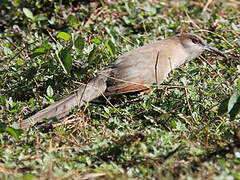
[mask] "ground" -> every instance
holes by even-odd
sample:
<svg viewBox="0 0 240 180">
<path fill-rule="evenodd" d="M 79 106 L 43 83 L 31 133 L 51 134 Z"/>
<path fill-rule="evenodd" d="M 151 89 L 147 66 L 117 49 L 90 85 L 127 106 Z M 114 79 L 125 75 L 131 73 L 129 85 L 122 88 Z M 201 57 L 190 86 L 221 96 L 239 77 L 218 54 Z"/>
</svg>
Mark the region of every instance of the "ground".
<svg viewBox="0 0 240 180">
<path fill-rule="evenodd" d="M 131 1 L 119 0 L 73 1 L 27 0 L 21 1 L 17 0 L 11 1 L 5 0 L 0 3 L 1 14 L 0 25 L 0 144 L 0 179 L 117 179 L 240 179 L 240 150 L 239 115 L 233 117 L 227 113 L 221 113 L 220 105 L 228 98 L 240 90 L 240 3 L 234 0 L 204 1 L 161 1 L 151 0 L 145 1 L 137 0 Z M 151 87 L 152 93 L 133 93 L 113 96 L 109 99 L 99 98 L 80 109 L 75 108 L 71 114 L 65 118 L 66 126 L 59 121 L 55 122 L 54 128 L 44 132 L 34 129 L 23 130 L 18 127 L 19 122 L 71 92 L 79 87 L 81 83 L 86 83 L 113 60 L 123 53 L 153 41 L 163 39 L 182 32 L 189 32 L 197 34 L 204 38 L 209 44 L 219 49 L 227 55 L 228 59 L 206 52 L 201 57 L 188 62 L 172 72 L 160 87 Z"/>
</svg>

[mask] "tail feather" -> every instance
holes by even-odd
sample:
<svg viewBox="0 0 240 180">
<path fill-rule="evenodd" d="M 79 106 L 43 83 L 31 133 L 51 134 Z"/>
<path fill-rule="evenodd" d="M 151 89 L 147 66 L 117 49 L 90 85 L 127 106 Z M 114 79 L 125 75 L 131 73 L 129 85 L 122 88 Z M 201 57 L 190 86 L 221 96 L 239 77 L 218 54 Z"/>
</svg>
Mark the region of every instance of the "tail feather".
<svg viewBox="0 0 240 180">
<path fill-rule="evenodd" d="M 80 107 L 92 100 L 102 95 L 105 91 L 107 87 L 106 82 L 108 77 L 100 75 L 90 81 L 87 85 L 83 85 L 77 90 L 73 92 L 73 93 L 62 99 L 42 110 L 38 112 L 32 116 L 22 121 L 19 126 L 24 129 L 28 128 L 32 125 L 31 120 L 35 125 L 35 123 L 40 122 L 46 119 L 50 120 L 56 118 L 60 119 L 62 118 L 69 113 L 74 106 L 78 106 Z"/>
</svg>

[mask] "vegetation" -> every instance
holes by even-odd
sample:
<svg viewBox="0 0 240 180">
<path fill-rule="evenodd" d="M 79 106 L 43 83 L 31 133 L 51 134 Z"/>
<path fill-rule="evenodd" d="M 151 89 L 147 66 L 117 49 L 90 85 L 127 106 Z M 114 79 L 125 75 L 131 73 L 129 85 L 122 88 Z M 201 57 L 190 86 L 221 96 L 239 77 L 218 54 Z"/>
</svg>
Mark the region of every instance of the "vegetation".
<svg viewBox="0 0 240 180">
<path fill-rule="evenodd" d="M 0 95 L 0 179 L 89 179 L 94 178 L 117 179 L 135 178 L 144 179 L 215 179 L 240 179 L 240 144 L 239 117 L 238 113 L 240 105 L 239 91 L 240 87 L 240 3 L 236 1 L 221 0 L 217 1 L 186 1 L 122 0 L 77 1 L 29 0 L 1 0 L 0 7 Z M 213 55 L 206 52 L 199 58 L 189 62 L 172 72 L 160 87 L 152 87 L 153 94 L 135 93 L 113 96 L 109 99 L 100 98 L 84 107 L 80 110 L 76 108 L 71 115 L 65 118 L 66 125 L 60 121 L 55 122 L 55 128 L 46 133 L 35 129 L 24 131 L 18 128 L 19 122 L 78 88 L 81 83 L 85 83 L 121 54 L 152 41 L 166 38 L 181 32 L 192 32 L 200 35 L 211 44 L 226 53 L 228 59 Z"/>
</svg>

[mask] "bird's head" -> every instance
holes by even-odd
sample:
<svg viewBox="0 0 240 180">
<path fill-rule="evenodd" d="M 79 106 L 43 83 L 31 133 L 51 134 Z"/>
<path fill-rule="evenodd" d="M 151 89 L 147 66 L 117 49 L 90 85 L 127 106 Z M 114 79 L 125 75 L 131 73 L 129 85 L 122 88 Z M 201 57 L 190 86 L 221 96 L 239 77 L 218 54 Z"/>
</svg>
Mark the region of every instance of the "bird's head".
<svg viewBox="0 0 240 180">
<path fill-rule="evenodd" d="M 180 39 L 180 41 L 181 43 L 189 55 L 189 60 L 197 57 L 204 51 L 206 50 L 217 54 L 226 58 L 227 58 L 225 54 L 224 54 L 219 50 L 216 48 L 211 46 L 204 40 L 201 37 L 194 34 L 188 33 L 183 33 L 185 34 L 180 34 L 176 36 Z"/>
</svg>

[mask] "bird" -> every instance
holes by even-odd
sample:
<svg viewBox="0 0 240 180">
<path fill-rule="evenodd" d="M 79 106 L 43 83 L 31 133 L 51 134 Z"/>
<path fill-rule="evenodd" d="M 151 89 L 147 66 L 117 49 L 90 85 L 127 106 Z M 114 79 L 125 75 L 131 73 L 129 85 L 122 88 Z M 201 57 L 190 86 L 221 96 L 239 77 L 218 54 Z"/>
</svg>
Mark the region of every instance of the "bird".
<svg viewBox="0 0 240 180">
<path fill-rule="evenodd" d="M 199 56 L 206 50 L 227 58 L 226 55 L 216 48 L 210 45 L 198 35 L 190 33 L 182 33 L 165 39 L 153 42 L 120 55 L 117 59 L 110 63 L 105 69 L 100 72 L 86 84 L 81 86 L 69 95 L 50 105 L 49 106 L 26 119 L 19 122 L 19 126 L 23 129 L 33 127 L 36 123 L 50 121 L 56 118 L 61 119 L 70 113 L 73 107 L 77 106 L 80 107 L 93 100 L 103 95 L 106 96 L 110 96 L 114 94 L 120 94 L 140 91 L 147 90 L 152 84 L 160 85 L 166 78 L 170 72 L 186 62 Z"/>
</svg>

